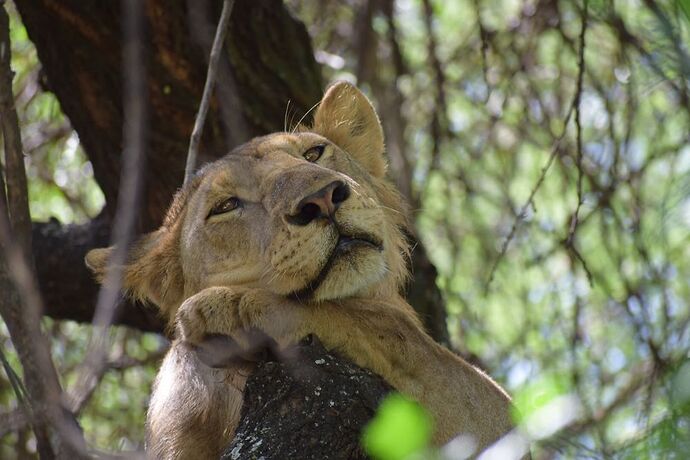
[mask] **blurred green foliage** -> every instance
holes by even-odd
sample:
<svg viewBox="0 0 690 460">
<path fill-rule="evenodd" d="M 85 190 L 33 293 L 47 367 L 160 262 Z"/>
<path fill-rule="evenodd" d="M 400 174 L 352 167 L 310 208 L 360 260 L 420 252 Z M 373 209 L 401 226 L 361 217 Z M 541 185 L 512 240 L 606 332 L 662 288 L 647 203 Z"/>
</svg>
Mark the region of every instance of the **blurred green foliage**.
<svg viewBox="0 0 690 460">
<path fill-rule="evenodd" d="M 514 398 L 514 420 L 521 422 L 529 415 L 545 407 L 556 398 L 566 395 L 573 390 L 569 387 L 570 381 L 566 376 L 543 373 L 535 380 L 526 384 Z"/>
<path fill-rule="evenodd" d="M 27 157 L 26 165 L 29 182 L 30 211 L 33 219 L 39 221 L 55 218 L 65 223 L 82 223 L 97 215 L 104 204 L 104 198 L 93 177 L 92 168 L 80 146 L 78 137 L 61 111 L 59 103 L 53 94 L 44 90 L 40 67 L 36 51 L 14 8 L 10 8 L 10 36 L 12 43 L 12 68 L 15 73 L 14 88 L 25 153 Z"/>
<path fill-rule="evenodd" d="M 307 26 L 326 77 L 356 80 L 376 104 L 386 131 L 392 176 L 411 201 L 416 228 L 439 271 L 438 285 L 445 296 L 453 345 L 464 354 L 480 357 L 482 366 L 513 394 L 523 431 L 537 440 L 533 451 L 536 458 L 686 458 L 690 447 L 690 149 L 689 57 L 690 11 L 687 1 L 590 0 L 586 37 L 584 83 L 581 99 L 582 168 L 577 169 L 576 124 L 564 122 L 575 94 L 583 2 L 567 0 L 433 0 L 428 18 L 422 0 L 290 0 L 286 1 Z M 98 213 L 104 203 L 87 159 L 52 93 L 45 91 L 35 51 L 15 13 L 11 25 L 15 90 L 27 157 L 32 217 L 37 220 L 56 218 L 63 222 L 84 222 Z M 111 368 L 79 417 L 89 443 L 97 449 L 116 451 L 141 446 L 146 402 L 164 339 L 116 327 L 112 330 Z M 422 445 L 428 426 L 409 404 L 393 399 L 371 426 L 365 442 L 380 458 L 398 458 Z M 53 356 L 66 389 L 73 387 L 88 344 L 90 326 L 45 320 L 53 341 Z M 28 429 L 0 433 L 0 458 L 34 450 Z M 5 375 L 0 378 L 0 404 L 11 414 L 17 403 Z M 15 369 L 19 367 L 4 329 L 0 341 Z M 584 188 L 576 226 L 572 218 L 579 200 L 576 183 L 582 173 Z M 388 442 L 388 436 L 405 432 L 402 442 Z M 514 225 L 516 230 L 503 255 L 499 255 Z M 555 434 L 546 430 L 547 421 L 560 426 Z M 554 163 L 544 172 L 553 151 Z M 534 190 L 534 199 L 520 212 Z"/>
<path fill-rule="evenodd" d="M 428 447 L 433 429 L 433 422 L 429 414 L 417 403 L 406 398 L 397 392 L 386 397 L 382 402 L 374 419 L 368 424 L 363 433 L 362 441 L 366 451 L 372 458 L 380 460 L 403 460 Z"/>
<path fill-rule="evenodd" d="M 430 1 L 431 18 L 420 0 L 377 1 L 371 12 L 367 2 L 290 2 L 307 24 L 328 77 L 354 80 L 368 91 L 378 108 L 387 135 L 392 175 L 411 200 L 418 232 L 439 271 L 438 284 L 445 296 L 453 342 L 458 351 L 481 358 L 482 366 L 513 394 L 527 432 L 538 439 L 534 456 L 566 458 L 685 458 L 689 421 L 686 406 L 671 397 L 675 373 L 690 351 L 690 146 L 689 61 L 690 25 L 686 1 L 590 0 L 586 33 L 584 80 L 580 101 L 583 167 L 578 169 L 575 116 L 563 125 L 575 96 L 583 1 L 484 0 Z M 560 430 L 544 439 L 529 428 L 540 425 L 530 416 L 547 417 L 540 409 L 565 401 L 578 412 Z M 582 203 L 575 226 L 572 218 L 579 200 L 576 181 L 583 174 Z M 499 255 L 514 226 L 515 230 L 503 255 Z M 553 152 L 554 163 L 544 172 Z"/>
</svg>

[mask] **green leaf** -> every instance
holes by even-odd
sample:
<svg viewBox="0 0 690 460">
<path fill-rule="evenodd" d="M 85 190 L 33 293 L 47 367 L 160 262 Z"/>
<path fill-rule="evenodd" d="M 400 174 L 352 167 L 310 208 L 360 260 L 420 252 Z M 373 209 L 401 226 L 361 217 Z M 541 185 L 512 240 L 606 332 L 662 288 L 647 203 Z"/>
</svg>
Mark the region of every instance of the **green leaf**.
<svg viewBox="0 0 690 460">
<path fill-rule="evenodd" d="M 365 450 L 371 457 L 381 460 L 402 460 L 425 448 L 430 441 L 433 429 L 433 422 L 430 415 L 417 403 L 397 393 L 388 396 L 382 403 L 375 417 L 365 428 L 362 439 Z"/>
<path fill-rule="evenodd" d="M 531 414 L 545 406 L 556 398 L 568 394 L 570 385 L 567 378 L 561 375 L 555 374 L 542 374 L 536 381 L 529 384 L 514 395 L 513 404 L 515 409 L 514 420 L 522 421 Z"/>
</svg>

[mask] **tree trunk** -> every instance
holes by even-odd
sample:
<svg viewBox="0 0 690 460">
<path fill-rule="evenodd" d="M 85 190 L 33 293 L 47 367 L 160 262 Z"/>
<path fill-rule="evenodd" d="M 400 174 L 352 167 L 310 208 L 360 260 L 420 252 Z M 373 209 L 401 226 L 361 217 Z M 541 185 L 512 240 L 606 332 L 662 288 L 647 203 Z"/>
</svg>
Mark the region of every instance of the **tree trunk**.
<svg viewBox="0 0 690 460">
<path fill-rule="evenodd" d="M 49 89 L 55 93 L 65 114 L 69 118 L 93 166 L 95 177 L 104 193 L 107 205 L 102 214 L 87 225 L 34 224 L 34 256 L 48 314 L 57 318 L 90 322 L 98 288 L 82 262 L 87 249 L 107 245 L 117 197 L 122 145 L 123 110 L 120 14 L 118 1 L 22 0 L 16 3 L 30 38 L 35 43 Z M 320 98 L 324 87 L 305 26 L 289 14 L 280 0 L 237 0 L 234 7 L 220 67 L 219 86 L 213 99 L 202 140 L 200 163 L 218 158 L 239 143 L 261 134 L 285 129 L 284 119 L 305 114 Z M 373 413 L 380 398 L 388 389 L 378 377 L 325 353 L 321 347 L 303 346 L 303 357 L 295 364 L 264 363 L 252 377 L 247 388 L 245 414 L 236 442 L 228 449 L 228 458 L 252 458 L 263 451 L 267 458 L 291 458 L 290 449 L 300 449 L 299 458 L 333 458 L 333 446 L 342 446 L 347 458 L 360 458 L 359 431 Z M 188 142 L 203 87 L 211 38 L 221 8 L 221 1 L 145 1 L 147 44 L 147 75 L 149 102 L 148 151 L 145 178 L 146 190 L 140 218 L 140 231 L 148 231 L 159 225 L 171 198 L 182 182 Z M 436 340 L 446 341 L 445 310 L 434 283 L 436 270 L 428 262 L 415 271 L 414 299 Z M 153 308 L 124 301 L 116 322 L 147 330 L 162 330 L 162 325 Z M 263 439 L 263 447 L 249 441 Z M 270 437 L 261 434 L 263 429 L 270 430 Z M 273 398 L 267 407 L 263 402 Z"/>
<path fill-rule="evenodd" d="M 261 362 L 247 381 L 241 420 L 234 439 L 222 458 L 227 460 L 254 459 L 344 459 L 353 460 L 367 458 L 360 446 L 361 431 L 375 413 L 383 397 L 391 391 L 391 387 L 378 376 L 326 351 L 316 337 L 310 336 L 296 347 L 296 356 L 290 360 Z"/>
</svg>

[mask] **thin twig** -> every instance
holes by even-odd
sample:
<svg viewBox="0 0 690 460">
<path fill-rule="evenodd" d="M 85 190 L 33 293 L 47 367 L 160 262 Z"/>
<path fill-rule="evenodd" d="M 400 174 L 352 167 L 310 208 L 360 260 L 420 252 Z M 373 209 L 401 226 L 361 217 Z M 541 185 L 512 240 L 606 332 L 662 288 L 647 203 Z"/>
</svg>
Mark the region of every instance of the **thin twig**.
<svg viewBox="0 0 690 460">
<path fill-rule="evenodd" d="M 481 44 L 480 45 L 483 79 L 486 86 L 486 101 L 490 97 L 491 87 L 488 75 L 489 75 L 488 62 L 489 39 L 488 38 L 489 33 L 483 23 L 481 12 L 481 7 L 478 0 L 474 0 L 474 8 L 476 12 L 479 35 Z"/>
<path fill-rule="evenodd" d="M 223 129 L 225 141 L 225 150 L 227 151 L 249 140 L 251 132 L 247 124 L 243 110 L 237 110 L 242 106 L 242 102 L 238 96 L 237 84 L 230 63 L 230 59 L 220 57 L 218 63 L 213 93 L 216 100 L 221 101 L 217 109 Z M 217 4 L 208 0 L 186 0 L 187 14 L 192 39 L 202 50 L 208 67 L 210 60 L 210 56 L 218 24 L 216 18 L 211 16 L 211 4 Z M 227 35 L 232 28 L 229 18 Z M 223 46 L 228 43 L 228 38 L 222 42 Z M 203 136 L 203 128 L 200 135 Z M 232 17 L 232 10 L 229 15 Z M 210 106 L 213 101 L 209 101 Z"/>
<path fill-rule="evenodd" d="M 123 270 L 134 234 L 143 185 L 146 139 L 146 73 L 144 55 L 144 17 L 143 4 L 137 0 L 123 0 L 122 7 L 124 29 L 123 34 L 124 45 L 123 54 L 124 95 L 123 157 L 116 214 L 115 215 L 112 241 L 114 248 L 109 264 L 104 282 L 100 290 L 93 320 L 94 328 L 92 332 L 91 343 L 81 371 L 77 380 L 84 389 L 79 391 L 85 393 L 98 384 L 100 370 L 105 362 L 109 340 L 107 329 L 112 323 L 120 300 L 123 277 Z"/>
<path fill-rule="evenodd" d="M 506 254 L 508 246 L 514 237 L 520 222 L 533 202 L 534 197 L 544 180 L 546 175 L 558 153 L 562 141 L 567 133 L 567 126 L 574 111 L 577 130 L 578 168 L 579 173 L 578 180 L 578 203 L 574 217 L 575 226 L 577 222 L 577 216 L 582 203 L 582 154 L 580 116 L 580 104 L 585 64 L 584 62 L 585 34 L 587 22 L 587 16 L 588 0 L 585 0 L 580 38 L 579 63 L 577 83 L 574 97 L 563 123 L 563 131 L 554 144 L 547 163 L 542 169 L 540 175 L 527 200 L 516 217 L 509 233 L 504 241 L 498 256 L 492 266 L 483 292 L 487 293 L 493 280 L 498 266 Z M 571 251 L 582 264 L 589 280 L 590 284 L 593 282 L 591 273 L 588 269 L 583 258 L 573 245 L 569 245 Z M 571 221 L 571 230 L 574 225 Z"/>
<path fill-rule="evenodd" d="M 532 203 L 535 196 L 545 178 L 547 173 L 554 161 L 560 149 L 561 144 L 567 132 L 567 127 L 575 105 L 571 105 L 563 122 L 563 130 L 561 134 L 556 140 L 553 145 L 547 162 L 542 169 L 536 183 L 532 189 L 527 200 L 515 218 L 508 235 L 504 241 L 498 256 L 491 268 L 490 273 L 484 288 L 485 293 L 488 292 L 499 264 L 505 255 L 508 247 L 515 235 L 519 224 L 526 214 L 527 210 Z"/>
<path fill-rule="evenodd" d="M 582 162 L 582 134 L 580 105 L 585 65 L 584 57 L 585 43 L 585 35 L 587 22 L 588 6 L 588 0 L 585 0 L 582 21 L 582 26 L 580 35 L 579 64 L 575 104 L 575 115 L 574 120 L 576 128 L 576 140 L 578 179 L 577 180 L 577 195 L 578 201 L 575 211 L 572 216 L 566 241 L 568 245 L 572 245 L 577 225 L 580 208 L 583 203 L 582 184 L 583 179 Z"/>
<path fill-rule="evenodd" d="M 13 390 L 21 408 L 30 412 L 31 408 L 27 400 L 27 391 L 21 379 L 14 370 L 1 347 L 0 348 L 0 361 L 10 384 Z"/>
<path fill-rule="evenodd" d="M 136 367 L 144 366 L 159 361 L 168 351 L 168 346 L 164 346 L 152 352 L 142 359 L 137 359 L 124 355 L 111 360 L 105 360 L 99 363 L 98 368 L 94 370 L 94 377 L 92 380 L 93 384 L 88 386 L 80 385 L 75 388 L 74 391 L 70 391 L 70 409 L 76 414 L 80 414 L 95 392 L 97 385 L 109 371 L 121 371 Z"/>
<path fill-rule="evenodd" d="M 567 236 L 565 240 L 566 249 L 570 250 L 582 265 L 588 279 L 589 284 L 593 286 L 593 277 L 583 257 L 579 251 L 575 246 L 575 235 L 579 220 L 579 213 L 584 200 L 582 187 L 583 183 L 583 168 L 582 161 L 583 157 L 582 146 L 582 138 L 581 113 L 580 108 L 584 74 L 585 70 L 585 39 L 588 15 L 588 0 L 584 0 L 582 19 L 582 25 L 579 38 L 579 45 L 578 70 L 574 120 L 576 129 L 576 144 L 577 158 L 576 158 L 578 174 L 577 183 L 577 205 L 575 210 L 572 215 Z"/>
<path fill-rule="evenodd" d="M 223 44 L 226 35 L 228 22 L 234 4 L 234 0 L 224 0 L 221 14 L 210 55 L 207 75 L 202 97 L 190 140 L 185 169 L 185 176 L 184 183 L 186 184 L 193 175 L 198 155 L 198 149 L 205 122 L 216 77 L 217 70 Z"/>
<path fill-rule="evenodd" d="M 435 80 L 434 89 L 434 106 L 431 115 L 431 123 L 432 153 L 429 165 L 424 177 L 427 177 L 434 169 L 438 168 L 438 164 L 440 160 L 440 153 L 442 141 L 447 129 L 447 105 L 445 91 L 446 78 L 441 61 L 438 54 L 438 45 L 433 26 L 434 18 L 434 12 L 430 0 L 423 0 L 422 3 L 424 11 L 424 22 L 428 38 L 427 43 L 427 51 Z"/>
</svg>

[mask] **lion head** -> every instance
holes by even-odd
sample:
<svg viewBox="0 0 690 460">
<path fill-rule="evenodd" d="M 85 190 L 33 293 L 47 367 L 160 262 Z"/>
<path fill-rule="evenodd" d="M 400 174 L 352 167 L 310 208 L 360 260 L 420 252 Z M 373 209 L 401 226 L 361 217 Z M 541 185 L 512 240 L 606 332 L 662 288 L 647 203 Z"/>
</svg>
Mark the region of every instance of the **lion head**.
<svg viewBox="0 0 690 460">
<path fill-rule="evenodd" d="M 222 158 L 205 166 L 175 197 L 160 228 L 140 239 L 132 248 L 124 272 L 124 288 L 134 296 L 157 304 L 170 321 L 184 299 L 210 286 L 238 286 L 257 287 L 308 302 L 342 299 L 353 296 L 389 297 L 398 293 L 406 272 L 408 249 L 404 232 L 407 225 L 406 213 L 400 196 L 385 178 L 386 166 L 382 128 L 371 103 L 356 87 L 340 81 L 328 89 L 316 111 L 312 127 L 255 138 Z M 87 265 L 100 277 L 104 275 L 112 248 L 91 250 L 86 258 Z"/>
</svg>

